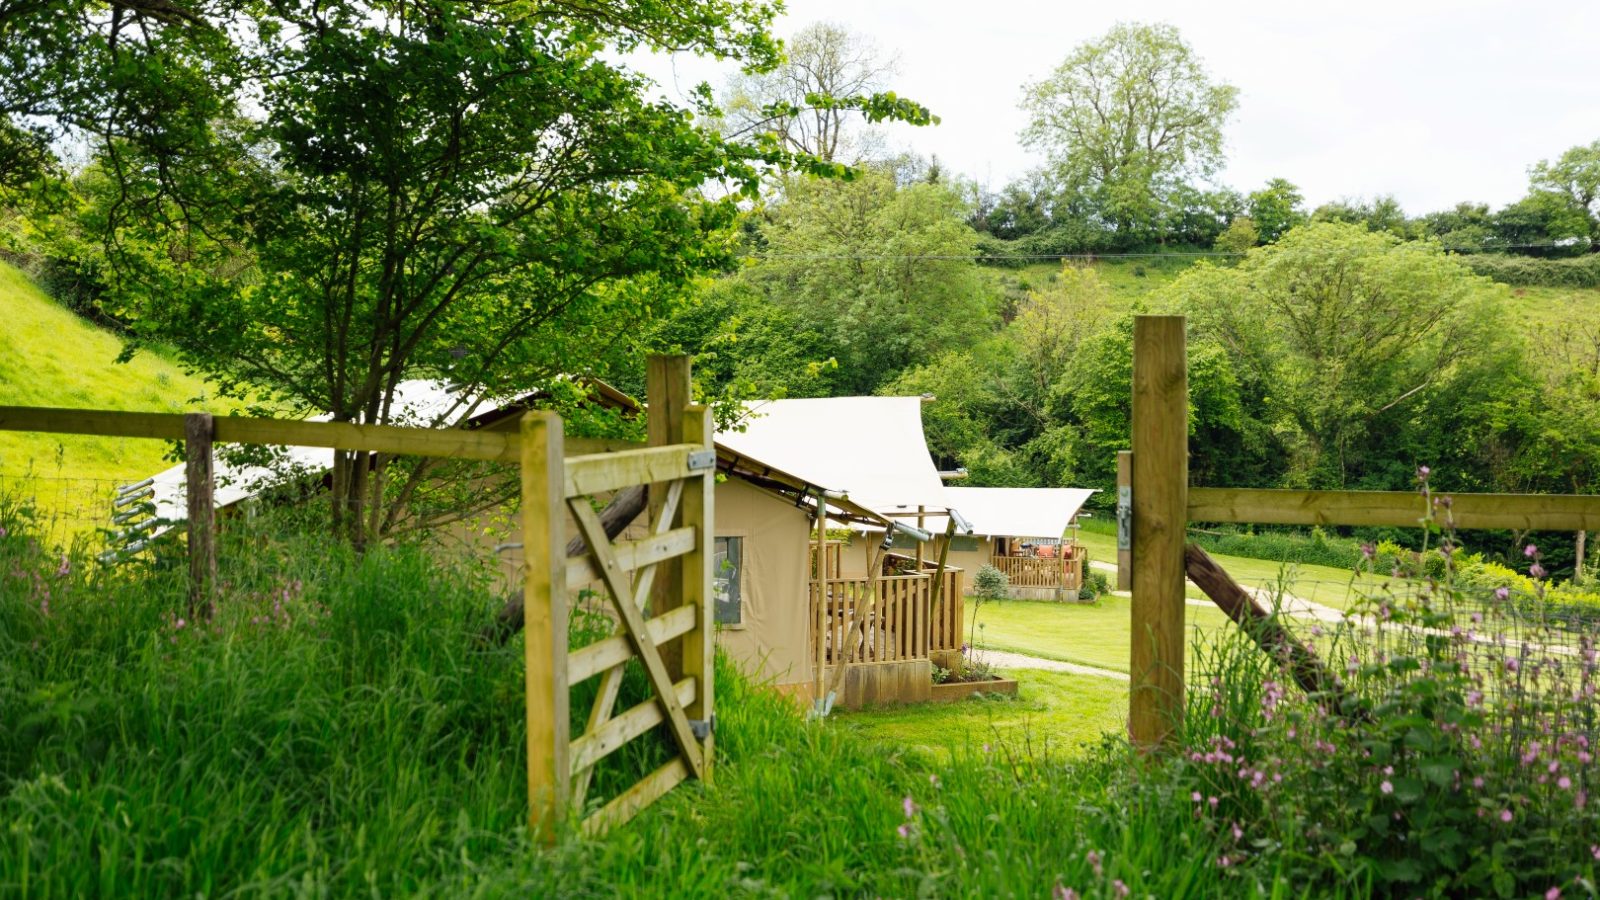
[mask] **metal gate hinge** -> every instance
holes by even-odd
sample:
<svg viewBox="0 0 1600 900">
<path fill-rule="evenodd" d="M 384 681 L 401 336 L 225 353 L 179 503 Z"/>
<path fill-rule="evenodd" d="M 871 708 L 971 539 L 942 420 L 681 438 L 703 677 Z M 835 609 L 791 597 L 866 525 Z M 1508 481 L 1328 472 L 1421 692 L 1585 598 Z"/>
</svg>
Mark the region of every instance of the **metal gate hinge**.
<svg viewBox="0 0 1600 900">
<path fill-rule="evenodd" d="M 714 712 L 709 719 L 689 719 L 688 722 L 691 732 L 696 739 L 702 741 L 706 740 L 710 735 L 714 733 L 716 721 Z"/>
<path fill-rule="evenodd" d="M 1118 551 L 1131 550 L 1132 536 L 1132 486 L 1118 486 L 1116 515 L 1117 527 L 1117 547 Z"/>
<path fill-rule="evenodd" d="M 716 464 L 716 454 L 715 450 L 708 449 L 704 450 L 693 451 L 688 454 L 687 467 L 690 471 L 699 471 L 714 468 Z"/>
</svg>

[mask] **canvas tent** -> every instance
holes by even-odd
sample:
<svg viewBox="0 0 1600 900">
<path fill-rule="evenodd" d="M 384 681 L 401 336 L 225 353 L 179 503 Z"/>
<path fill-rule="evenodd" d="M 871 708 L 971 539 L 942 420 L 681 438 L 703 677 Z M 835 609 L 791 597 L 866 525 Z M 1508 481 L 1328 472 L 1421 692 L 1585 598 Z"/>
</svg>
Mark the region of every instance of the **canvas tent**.
<svg viewBox="0 0 1600 900">
<path fill-rule="evenodd" d="M 1003 568 L 1005 564 L 996 560 L 1009 543 L 1013 552 L 1018 545 L 1032 539 L 1053 543 L 1063 537 L 1094 490 L 1072 488 L 1026 488 L 948 487 L 944 489 L 947 504 L 957 509 L 972 526 L 971 537 L 954 539 L 949 555 L 949 562 L 972 573 L 985 564 L 996 564 Z M 1017 585 L 1013 594 L 1032 597 L 1027 585 Z M 1053 599 L 1040 592 L 1040 599 Z"/>
</svg>

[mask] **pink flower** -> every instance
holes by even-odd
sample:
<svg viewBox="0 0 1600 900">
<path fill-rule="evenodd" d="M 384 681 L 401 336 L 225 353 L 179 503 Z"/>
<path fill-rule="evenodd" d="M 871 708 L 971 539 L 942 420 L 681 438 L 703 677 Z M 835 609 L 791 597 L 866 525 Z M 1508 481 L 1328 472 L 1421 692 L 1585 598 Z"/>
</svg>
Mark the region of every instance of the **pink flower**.
<svg viewBox="0 0 1600 900">
<path fill-rule="evenodd" d="M 1091 866 L 1097 878 L 1103 876 L 1103 863 L 1101 854 L 1096 850 L 1090 850 L 1086 855 L 1086 859 Z"/>
<path fill-rule="evenodd" d="M 1200 792 L 1194 791 L 1191 795 L 1192 801 L 1196 803 L 1202 802 L 1203 798 Z"/>
<path fill-rule="evenodd" d="M 1545 569 L 1538 562 L 1534 562 L 1529 569 L 1529 574 L 1532 578 L 1537 579 L 1543 578 L 1547 573 Z"/>
<path fill-rule="evenodd" d="M 1509 588 L 1502 586 L 1495 590 L 1494 595 L 1497 600 L 1504 601 L 1509 598 Z"/>
<path fill-rule="evenodd" d="M 909 839 L 910 835 L 910 825 L 903 823 L 897 827 L 897 834 L 903 839 Z"/>
<path fill-rule="evenodd" d="M 1079 894 L 1074 890 L 1064 886 L 1057 882 L 1053 891 L 1053 900 L 1079 900 Z"/>
<path fill-rule="evenodd" d="M 910 795 L 906 795 L 903 799 L 903 809 L 905 817 L 909 820 L 916 815 L 917 807 Z"/>
<path fill-rule="evenodd" d="M 1430 467 L 1424 465 L 1417 468 L 1416 476 L 1419 481 L 1423 481 L 1427 480 L 1431 472 Z"/>
<path fill-rule="evenodd" d="M 1513 819 L 1513 813 L 1508 809 L 1504 809 L 1499 813 L 1500 820 L 1504 823 L 1510 823 Z"/>
<path fill-rule="evenodd" d="M 1557 783 L 1558 787 L 1563 790 L 1569 790 L 1572 783 L 1570 777 L 1563 775 L 1558 778 Z"/>
<path fill-rule="evenodd" d="M 1558 886 L 1553 886 L 1544 894 L 1545 900 L 1560 900 L 1562 893 Z"/>
<path fill-rule="evenodd" d="M 182 618 L 177 618 L 174 623 L 174 630 L 180 630 L 185 628 L 187 624 L 186 620 Z"/>
<path fill-rule="evenodd" d="M 1508 657 L 1505 661 L 1505 665 L 1507 670 L 1514 673 L 1518 671 L 1521 663 L 1517 657 Z"/>
<path fill-rule="evenodd" d="M 1529 543 L 1524 549 L 1524 555 L 1528 558 L 1532 558 L 1539 552 L 1535 544 Z"/>
<path fill-rule="evenodd" d="M 1392 794 L 1394 789 L 1392 783 L 1385 779 L 1380 785 L 1381 792 L 1386 795 Z"/>
<path fill-rule="evenodd" d="M 1113 881 L 1113 885 L 1114 895 L 1118 898 L 1125 898 L 1129 896 L 1130 890 L 1126 884 L 1119 879 Z"/>
</svg>

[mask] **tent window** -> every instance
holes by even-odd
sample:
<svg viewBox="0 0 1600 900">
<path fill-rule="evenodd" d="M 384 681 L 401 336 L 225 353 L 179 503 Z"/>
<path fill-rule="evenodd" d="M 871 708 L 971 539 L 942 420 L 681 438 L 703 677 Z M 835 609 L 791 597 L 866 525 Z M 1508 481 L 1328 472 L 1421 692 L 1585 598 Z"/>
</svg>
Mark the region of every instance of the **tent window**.
<svg viewBox="0 0 1600 900">
<path fill-rule="evenodd" d="M 742 537 L 715 537 L 714 542 L 714 567 L 713 580 L 715 621 L 720 624 L 729 625 L 742 625 Z"/>
<path fill-rule="evenodd" d="M 951 538 L 950 550 L 961 552 L 971 552 L 979 550 L 980 546 L 978 538 L 974 536 L 962 535 L 957 535 Z"/>
</svg>

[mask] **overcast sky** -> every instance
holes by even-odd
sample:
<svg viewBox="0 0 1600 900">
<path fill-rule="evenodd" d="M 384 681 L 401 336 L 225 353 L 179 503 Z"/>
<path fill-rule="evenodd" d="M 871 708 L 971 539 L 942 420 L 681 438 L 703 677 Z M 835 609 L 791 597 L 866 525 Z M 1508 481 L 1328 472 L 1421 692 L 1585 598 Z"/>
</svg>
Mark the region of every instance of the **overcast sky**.
<svg viewBox="0 0 1600 900">
<path fill-rule="evenodd" d="M 1019 145 L 1021 85 L 1049 73 L 1077 44 L 1100 36 L 1117 21 L 1167 22 L 1179 28 L 1214 77 L 1240 88 L 1240 106 L 1226 129 L 1228 165 L 1219 181 L 1247 192 L 1275 176 L 1297 183 L 1312 206 L 1336 198 L 1394 194 L 1411 214 L 1449 207 L 1463 199 L 1502 205 L 1524 195 L 1528 165 L 1600 137 L 1600 2 L 1537 3 L 1461 0 L 1322 3 L 1131 0 L 1113 4 L 949 0 L 789 0 L 780 36 L 818 20 L 835 21 L 869 37 L 900 62 L 893 89 L 930 107 L 943 121 L 934 127 L 895 130 L 892 145 L 939 158 L 945 165 L 995 189 L 1043 161 Z M 670 92 L 707 80 L 720 89 L 726 77 L 709 62 L 679 58 L 640 65 Z"/>
</svg>

